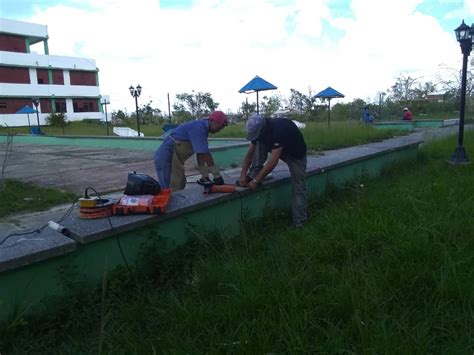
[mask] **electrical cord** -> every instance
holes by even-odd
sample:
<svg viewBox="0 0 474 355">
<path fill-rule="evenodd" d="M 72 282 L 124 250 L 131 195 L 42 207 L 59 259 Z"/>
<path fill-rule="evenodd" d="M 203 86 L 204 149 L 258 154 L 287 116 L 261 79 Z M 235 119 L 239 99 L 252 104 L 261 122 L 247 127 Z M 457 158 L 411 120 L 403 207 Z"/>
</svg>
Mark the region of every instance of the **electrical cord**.
<svg viewBox="0 0 474 355">
<path fill-rule="evenodd" d="M 122 259 L 128 271 L 131 273 L 132 271 L 128 263 L 123 250 L 120 239 L 119 235 L 117 232 L 116 237 L 116 238 L 120 253 L 121 253 Z M 100 200 L 103 200 L 101 196 L 95 189 L 91 187 L 87 187 L 85 191 L 85 197 L 88 198 L 87 190 L 92 190 Z M 109 215 L 107 215 L 106 218 L 110 227 L 111 230 L 115 230 L 115 228 L 112 223 Z"/>
<path fill-rule="evenodd" d="M 14 233 L 10 234 L 0 241 L 0 247 L 9 239 L 12 237 L 17 236 L 22 236 L 31 234 L 36 233 L 38 234 L 42 232 L 42 230 L 48 226 L 48 222 L 42 226 L 41 227 L 28 232 Z M 76 201 L 74 201 L 65 213 L 59 220 L 58 223 L 62 222 L 64 219 L 70 215 L 76 203 Z"/>
</svg>

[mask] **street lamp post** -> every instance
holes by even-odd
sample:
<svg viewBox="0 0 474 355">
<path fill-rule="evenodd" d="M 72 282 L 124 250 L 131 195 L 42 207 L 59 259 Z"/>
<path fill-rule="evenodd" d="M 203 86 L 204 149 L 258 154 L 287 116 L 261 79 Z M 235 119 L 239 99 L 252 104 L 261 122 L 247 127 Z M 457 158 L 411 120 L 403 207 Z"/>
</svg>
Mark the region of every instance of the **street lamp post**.
<svg viewBox="0 0 474 355">
<path fill-rule="evenodd" d="M 106 128 L 106 132 L 107 136 L 109 135 L 108 124 L 107 105 L 111 103 L 109 102 L 105 97 L 101 103 L 101 105 L 105 108 L 105 112 Z"/>
<path fill-rule="evenodd" d="M 463 145 L 464 131 L 465 102 L 466 98 L 467 65 L 468 58 L 472 49 L 472 42 L 474 29 L 474 25 L 470 27 L 465 24 L 463 20 L 461 25 L 455 30 L 457 40 L 460 44 L 463 56 L 462 74 L 461 83 L 460 113 L 458 140 L 457 147 L 448 162 L 455 165 L 460 164 L 469 164 L 470 162 L 467 156 Z"/>
<path fill-rule="evenodd" d="M 32 101 L 34 105 L 36 110 L 37 120 L 38 134 L 41 134 L 41 131 L 39 117 L 38 107 L 40 102 L 38 98 L 33 98 Z"/>
<path fill-rule="evenodd" d="M 129 90 L 133 98 L 134 97 L 135 98 L 136 110 L 137 127 L 138 133 L 138 137 L 140 137 L 141 136 L 140 131 L 139 113 L 138 106 L 138 97 L 140 96 L 142 87 L 139 85 L 138 84 L 136 88 L 135 88 L 132 86 L 130 86 Z"/>
</svg>

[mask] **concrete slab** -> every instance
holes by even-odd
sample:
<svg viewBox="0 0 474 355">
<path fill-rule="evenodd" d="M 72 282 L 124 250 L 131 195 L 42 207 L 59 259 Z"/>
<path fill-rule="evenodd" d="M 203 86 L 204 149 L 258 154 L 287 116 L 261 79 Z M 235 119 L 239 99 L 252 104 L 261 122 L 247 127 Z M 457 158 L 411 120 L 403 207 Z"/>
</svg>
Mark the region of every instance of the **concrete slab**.
<svg viewBox="0 0 474 355">
<path fill-rule="evenodd" d="M 3 243 L 0 247 L 0 272 L 19 267 L 74 251 L 76 248 L 76 242 L 55 231 L 48 227 L 44 227 L 36 232 L 29 234 L 12 236 L 4 241 L 4 238 L 0 239 Z"/>
<path fill-rule="evenodd" d="M 153 151 L 147 150 L 133 150 L 113 148 L 93 148 L 70 146 L 23 144 L 16 144 L 14 141 L 4 173 L 5 177 L 33 183 L 43 187 L 52 187 L 78 194 L 82 194 L 86 188 L 90 186 L 102 193 L 124 190 L 129 172 L 135 171 L 156 177 L 153 160 Z M 189 159 L 186 163 L 186 170 L 191 174 L 196 173 L 194 159 Z M 0 143 L 0 157 L 5 157 L 6 143 Z"/>
</svg>

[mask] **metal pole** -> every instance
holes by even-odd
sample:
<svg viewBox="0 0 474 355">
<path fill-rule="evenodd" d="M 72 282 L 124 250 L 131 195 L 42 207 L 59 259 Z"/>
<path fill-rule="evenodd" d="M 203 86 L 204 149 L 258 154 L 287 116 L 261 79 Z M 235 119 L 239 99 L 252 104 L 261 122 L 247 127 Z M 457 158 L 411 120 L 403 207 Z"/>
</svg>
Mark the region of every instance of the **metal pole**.
<svg viewBox="0 0 474 355">
<path fill-rule="evenodd" d="M 41 134 L 41 129 L 40 125 L 39 116 L 38 110 L 36 110 L 37 119 L 38 133 L 39 134 Z"/>
<path fill-rule="evenodd" d="M 137 97 L 138 99 L 138 93 L 136 92 L 134 93 L 136 105 L 136 115 L 137 121 L 138 137 L 142 136 L 140 134 L 140 127 L 138 107 L 138 102 Z"/>
<path fill-rule="evenodd" d="M 38 134 L 41 134 L 41 130 L 39 116 L 38 108 L 39 104 L 39 99 L 36 98 L 32 100 L 34 105 L 36 109 L 37 120 Z"/>
<path fill-rule="evenodd" d="M 104 102 L 105 110 L 106 126 L 106 132 L 107 136 L 109 135 L 108 124 L 107 106 L 108 102 L 106 101 Z"/>
<path fill-rule="evenodd" d="M 259 114 L 259 98 L 258 91 L 256 91 L 257 99 L 256 104 L 257 102 L 257 114 Z"/>
<path fill-rule="evenodd" d="M 329 101 L 328 108 L 328 127 L 330 127 L 330 111 L 331 113 L 330 108 L 330 100 L 332 99 L 328 98 L 328 103 Z"/>
<path fill-rule="evenodd" d="M 381 120 L 381 109 L 382 97 L 382 93 L 380 93 L 379 96 L 379 120 Z"/>
<path fill-rule="evenodd" d="M 465 41 L 461 43 L 461 47 L 463 55 L 462 76 L 461 87 L 460 110 L 459 130 L 458 135 L 458 144 L 453 154 L 448 162 L 455 164 L 466 164 L 470 163 L 464 148 L 463 145 L 464 128 L 465 106 L 466 93 L 467 71 L 467 64 L 469 55 L 472 49 L 472 43 L 470 38 L 469 41 Z"/>
<path fill-rule="evenodd" d="M 170 102 L 169 93 L 167 93 L 168 107 L 169 123 L 171 126 L 171 119 L 170 106 Z"/>
</svg>

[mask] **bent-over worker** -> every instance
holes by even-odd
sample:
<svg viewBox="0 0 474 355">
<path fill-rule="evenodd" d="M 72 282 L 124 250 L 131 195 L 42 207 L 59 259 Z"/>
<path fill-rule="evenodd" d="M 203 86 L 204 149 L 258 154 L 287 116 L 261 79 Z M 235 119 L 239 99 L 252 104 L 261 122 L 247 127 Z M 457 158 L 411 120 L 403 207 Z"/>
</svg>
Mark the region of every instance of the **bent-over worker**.
<svg viewBox="0 0 474 355">
<path fill-rule="evenodd" d="M 186 160 L 195 153 L 201 175 L 200 182 L 210 181 L 208 173 L 212 173 L 215 184 L 223 184 L 224 182 L 219 169 L 215 164 L 208 145 L 208 134 L 219 132 L 228 124 L 226 115 L 220 111 L 213 111 L 209 117 L 184 123 L 177 127 L 167 136 L 155 153 L 154 160 L 156 171 L 161 188 L 170 188 L 173 190 L 184 190 L 186 183 L 186 179 L 184 165 Z"/>
<path fill-rule="evenodd" d="M 302 227 L 307 218 L 306 203 L 306 184 L 307 148 L 303 136 L 293 121 L 284 118 L 266 119 L 257 114 L 253 114 L 249 118 L 246 125 L 247 131 L 247 140 L 251 141 L 250 145 L 242 166 L 239 182 L 239 186 L 246 186 L 253 190 L 257 187 L 268 174 L 274 170 L 280 159 L 288 165 L 290 172 L 292 184 L 292 198 L 291 202 L 292 216 L 293 223 L 295 227 Z M 263 166 L 256 174 L 251 170 L 251 165 Z M 269 160 L 265 163 L 268 152 L 272 152 Z"/>
</svg>

